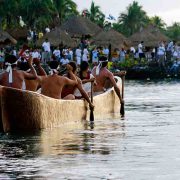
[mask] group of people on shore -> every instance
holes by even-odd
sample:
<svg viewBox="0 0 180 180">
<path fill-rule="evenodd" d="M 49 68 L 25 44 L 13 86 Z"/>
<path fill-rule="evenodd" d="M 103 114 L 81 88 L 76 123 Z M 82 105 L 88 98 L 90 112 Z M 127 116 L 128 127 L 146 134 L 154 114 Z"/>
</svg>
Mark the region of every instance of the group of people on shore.
<svg viewBox="0 0 180 180">
<path fill-rule="evenodd" d="M 157 47 L 151 48 L 145 47 L 143 41 L 141 41 L 138 45 L 136 50 L 134 47 L 132 47 L 130 48 L 130 52 L 133 54 L 135 59 L 139 59 L 141 61 L 142 58 L 144 58 L 148 60 L 148 61 L 153 60 L 157 61 L 161 67 L 165 65 L 165 61 L 179 61 L 180 59 L 180 46 L 174 41 L 170 41 L 169 43 L 163 42 L 163 41 L 158 44 Z"/>
<path fill-rule="evenodd" d="M 125 62 L 125 58 L 126 59 L 130 58 L 138 61 L 140 65 L 142 63 L 142 59 L 149 61 L 147 62 L 154 61 L 158 62 L 159 66 L 164 66 L 166 61 L 170 61 L 172 62 L 179 61 L 180 59 L 180 46 L 175 41 L 171 41 L 168 43 L 162 41 L 155 47 L 149 47 L 145 46 L 144 41 L 141 41 L 137 46 L 137 47 L 132 46 L 128 49 L 120 48 L 122 49 L 116 48 L 112 51 L 112 61 L 117 62 Z"/>
<path fill-rule="evenodd" d="M 53 49 L 51 49 L 51 45 L 47 38 L 44 43 L 43 41 L 42 48 L 43 48 L 42 55 L 42 61 L 45 63 L 51 60 L 51 57 L 64 65 L 75 59 L 76 62 L 79 67 L 81 63 L 81 62 L 85 61 L 88 62 L 91 60 L 93 64 L 93 65 L 97 65 L 99 61 L 99 57 L 103 55 L 107 57 L 109 56 L 109 49 L 106 47 L 94 47 L 90 50 L 87 42 L 82 41 L 78 47 L 73 49 L 69 47 L 60 46 L 56 47 Z"/>
<path fill-rule="evenodd" d="M 48 73 L 43 69 L 42 64 L 42 57 L 38 50 L 34 49 L 30 54 L 26 49 L 22 54 L 21 52 L 16 54 L 10 54 L 6 55 L 2 66 L 6 69 L 0 75 L 0 85 L 20 89 L 25 90 L 36 91 L 46 96 L 57 99 L 62 99 L 71 100 L 84 98 L 89 104 L 90 108 L 94 108 L 94 106 L 90 100 L 91 83 L 94 83 L 94 94 L 104 93 L 108 88 L 106 85 L 107 83 L 112 85 L 110 87 L 114 86 L 114 88 L 120 100 L 120 103 L 124 103 L 121 96 L 120 87 L 118 87 L 113 74 L 107 69 L 108 61 L 107 56 L 101 56 L 92 70 L 90 70 L 88 60 L 82 59 L 80 63 L 76 63 L 73 59 L 68 61 L 65 65 L 56 57 L 51 59 L 48 64 L 50 70 Z M 121 71 L 118 75 L 122 76 L 126 73 Z M 58 70 L 63 66 L 64 66 L 64 72 Z M 79 65 L 79 71 L 77 68 L 77 64 Z M 22 55 L 16 55 L 20 53 Z"/>
</svg>

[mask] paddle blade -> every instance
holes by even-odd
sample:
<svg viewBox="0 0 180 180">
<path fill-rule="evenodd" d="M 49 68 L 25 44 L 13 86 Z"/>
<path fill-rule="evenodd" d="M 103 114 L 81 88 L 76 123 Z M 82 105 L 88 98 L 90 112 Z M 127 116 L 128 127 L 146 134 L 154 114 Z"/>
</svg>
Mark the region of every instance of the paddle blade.
<svg viewBox="0 0 180 180">
<path fill-rule="evenodd" d="M 94 114 L 93 109 L 90 109 L 90 121 L 93 122 L 94 120 Z"/>
<path fill-rule="evenodd" d="M 123 118 L 125 114 L 124 103 L 121 104 L 120 113 Z"/>
</svg>

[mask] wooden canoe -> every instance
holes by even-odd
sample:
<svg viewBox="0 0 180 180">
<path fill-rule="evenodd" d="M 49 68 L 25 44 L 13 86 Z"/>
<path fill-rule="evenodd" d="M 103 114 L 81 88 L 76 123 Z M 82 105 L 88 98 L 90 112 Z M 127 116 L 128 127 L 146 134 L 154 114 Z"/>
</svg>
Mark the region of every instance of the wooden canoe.
<svg viewBox="0 0 180 180">
<path fill-rule="evenodd" d="M 84 100 L 59 100 L 55 99 L 36 93 L 37 92 L 26 91 L 5 87 L 1 87 L 0 90 L 1 99 L 0 97 L 1 114 L 0 112 L 1 120 L 0 118 L 1 129 L 5 132 L 9 132 L 14 131 L 18 132 L 25 131 L 32 131 L 40 129 L 58 127 L 65 123 L 80 122 L 84 120 L 89 120 L 89 110 L 88 103 Z M 119 99 L 114 90 L 114 88 L 110 88 L 109 90 L 102 94 L 98 95 L 94 97 L 94 103 L 95 107 L 94 112 L 95 121 L 98 119 L 110 118 L 121 117 L 119 112 L 120 108 L 120 104 Z M 121 87 L 121 78 L 116 77 L 118 86 Z"/>
</svg>

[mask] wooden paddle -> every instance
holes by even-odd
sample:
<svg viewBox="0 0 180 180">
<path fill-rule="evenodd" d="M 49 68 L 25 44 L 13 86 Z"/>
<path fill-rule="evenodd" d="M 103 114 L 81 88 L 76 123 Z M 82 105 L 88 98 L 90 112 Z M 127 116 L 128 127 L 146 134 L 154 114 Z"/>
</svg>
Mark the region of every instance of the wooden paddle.
<svg viewBox="0 0 180 180">
<path fill-rule="evenodd" d="M 90 107 L 90 122 L 94 122 L 94 111 L 93 113 L 94 109 Z M 91 103 L 93 103 L 93 88 L 94 82 L 95 81 L 91 82 Z"/>
<path fill-rule="evenodd" d="M 121 80 L 122 78 L 122 100 L 124 100 L 124 88 L 125 76 L 122 76 Z M 120 113 L 123 118 L 125 114 L 124 106 L 124 103 L 121 103 Z"/>
</svg>

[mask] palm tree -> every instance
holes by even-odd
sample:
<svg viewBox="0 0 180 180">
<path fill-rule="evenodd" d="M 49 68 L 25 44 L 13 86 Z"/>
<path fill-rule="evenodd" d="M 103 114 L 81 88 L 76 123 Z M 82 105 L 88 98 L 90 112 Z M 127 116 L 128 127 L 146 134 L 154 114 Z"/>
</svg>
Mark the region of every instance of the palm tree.
<svg viewBox="0 0 180 180">
<path fill-rule="evenodd" d="M 164 29 L 164 28 L 166 25 L 164 21 L 158 16 L 153 16 L 155 17 L 150 18 L 150 22 L 158 28 L 160 29 Z"/>
<path fill-rule="evenodd" d="M 119 23 L 113 23 L 112 26 L 113 29 L 121 33 L 126 36 L 128 35 L 128 31 L 127 30 L 121 22 L 121 24 Z"/>
<path fill-rule="evenodd" d="M 71 0 L 52 0 L 55 10 L 56 8 L 56 13 L 58 14 L 56 14 L 59 19 L 59 24 L 61 25 L 63 21 L 70 17 L 70 16 L 74 15 L 78 15 L 77 6 L 77 4 Z"/>
<path fill-rule="evenodd" d="M 19 17 L 18 16 L 18 10 L 19 0 L 1 0 L 0 3 L 0 26 L 4 28 L 8 28 L 12 26 L 12 25 L 15 26 L 18 24 Z"/>
<path fill-rule="evenodd" d="M 134 2 L 127 7 L 127 12 L 125 13 L 121 13 L 119 17 L 119 22 L 126 30 L 126 35 L 130 36 L 131 35 L 139 30 L 140 30 L 140 28 L 145 26 L 148 22 L 148 18 L 146 13 L 138 3 L 139 2 L 133 1 Z"/>
<path fill-rule="evenodd" d="M 105 16 L 101 10 L 100 11 L 100 6 L 96 6 L 94 2 L 92 1 L 91 5 L 90 10 L 85 9 L 83 12 L 84 13 L 85 11 L 86 17 L 88 18 L 93 22 L 97 24 L 102 27 L 103 27 L 103 25 L 105 20 Z"/>
<path fill-rule="evenodd" d="M 172 40 L 179 41 L 180 41 L 180 23 L 177 22 L 173 23 L 173 25 L 168 27 L 167 26 L 167 31 L 166 32 L 167 36 L 169 36 Z"/>
<path fill-rule="evenodd" d="M 25 22 L 30 28 L 35 28 L 40 29 L 44 28 L 44 27 L 49 25 L 53 20 L 54 10 L 53 5 L 51 0 L 27 0 L 20 0 L 20 14 Z"/>
</svg>

